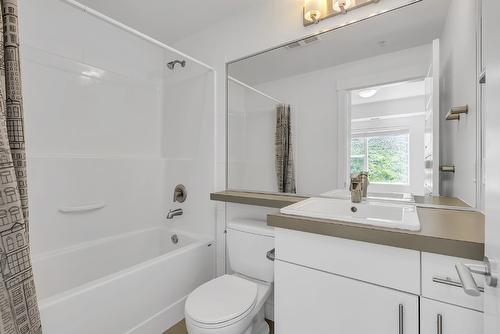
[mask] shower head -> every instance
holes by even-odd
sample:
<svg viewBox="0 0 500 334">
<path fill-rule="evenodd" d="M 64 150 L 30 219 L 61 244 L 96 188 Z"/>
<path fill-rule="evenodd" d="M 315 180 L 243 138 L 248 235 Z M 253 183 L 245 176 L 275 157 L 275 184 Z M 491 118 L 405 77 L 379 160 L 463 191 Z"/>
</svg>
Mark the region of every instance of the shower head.
<svg viewBox="0 0 500 334">
<path fill-rule="evenodd" d="M 171 70 L 174 70 L 176 65 L 179 64 L 184 68 L 186 65 L 186 61 L 184 60 L 175 60 L 167 63 L 167 68 Z"/>
</svg>

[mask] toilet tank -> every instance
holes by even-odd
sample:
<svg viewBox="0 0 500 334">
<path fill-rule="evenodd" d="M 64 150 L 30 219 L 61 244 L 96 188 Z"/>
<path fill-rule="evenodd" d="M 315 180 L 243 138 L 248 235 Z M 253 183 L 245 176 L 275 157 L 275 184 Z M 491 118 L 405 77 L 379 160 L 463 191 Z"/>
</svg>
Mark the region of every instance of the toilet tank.
<svg viewBox="0 0 500 334">
<path fill-rule="evenodd" d="M 268 251 L 274 249 L 274 228 L 267 225 L 266 221 L 249 219 L 233 219 L 227 223 L 227 247 L 229 264 L 234 272 L 253 278 L 270 283 L 274 281 L 274 263 L 266 257 Z"/>
</svg>

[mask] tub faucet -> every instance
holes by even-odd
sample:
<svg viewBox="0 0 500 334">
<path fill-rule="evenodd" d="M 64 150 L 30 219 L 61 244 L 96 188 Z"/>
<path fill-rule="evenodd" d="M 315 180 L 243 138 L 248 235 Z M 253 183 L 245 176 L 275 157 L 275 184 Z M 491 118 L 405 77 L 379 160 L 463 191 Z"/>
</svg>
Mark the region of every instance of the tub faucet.
<svg viewBox="0 0 500 334">
<path fill-rule="evenodd" d="M 169 210 L 168 214 L 167 212 L 167 217 L 165 218 L 169 219 L 173 219 L 175 216 L 179 216 L 183 214 L 183 210 L 181 209 L 176 209 L 174 210 Z"/>
</svg>

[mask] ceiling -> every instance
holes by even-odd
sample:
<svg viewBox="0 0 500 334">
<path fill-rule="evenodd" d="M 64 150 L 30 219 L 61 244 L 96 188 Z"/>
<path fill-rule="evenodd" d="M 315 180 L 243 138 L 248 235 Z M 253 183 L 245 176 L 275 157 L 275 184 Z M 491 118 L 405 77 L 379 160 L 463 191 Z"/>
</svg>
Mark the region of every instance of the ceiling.
<svg viewBox="0 0 500 334">
<path fill-rule="evenodd" d="M 80 3 L 104 14 L 118 21 L 165 43 L 171 44 L 181 40 L 189 35 L 194 34 L 224 19 L 234 13 L 239 13 L 257 5 L 265 0 L 184 0 L 177 1 L 169 0 L 79 0 Z"/>
<path fill-rule="evenodd" d="M 425 84 L 424 80 L 414 80 L 416 81 L 399 82 L 386 85 L 370 87 L 358 90 L 351 91 L 351 104 L 356 105 L 387 101 L 420 96 L 424 96 L 425 92 Z M 359 93 L 368 90 L 372 90 L 376 93 L 370 97 L 361 97 Z"/>
<path fill-rule="evenodd" d="M 272 81 L 295 75 L 306 73 L 375 56 L 406 49 L 431 43 L 433 39 L 438 38 L 441 34 L 450 4 L 450 0 L 424 0 L 424 1 L 347 26 L 317 36 L 319 40 L 293 48 L 285 46 L 230 64 L 228 73 L 239 80 L 251 85 Z"/>
</svg>

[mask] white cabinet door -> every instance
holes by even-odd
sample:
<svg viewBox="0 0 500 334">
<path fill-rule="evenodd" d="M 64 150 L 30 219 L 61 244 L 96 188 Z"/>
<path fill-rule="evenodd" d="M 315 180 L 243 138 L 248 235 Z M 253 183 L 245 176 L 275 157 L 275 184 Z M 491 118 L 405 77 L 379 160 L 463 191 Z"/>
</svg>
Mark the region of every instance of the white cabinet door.
<svg viewBox="0 0 500 334">
<path fill-rule="evenodd" d="M 362 333 L 379 334 L 418 334 L 418 296 L 327 273 L 277 260 L 275 264 L 275 321 L 277 334 L 302 334 L 306 333 L 323 334 L 358 334 Z"/>
<path fill-rule="evenodd" d="M 423 298 L 421 298 L 421 334 L 483 334 L 483 313 L 478 311 L 473 310 L 440 302 Z"/>
</svg>

